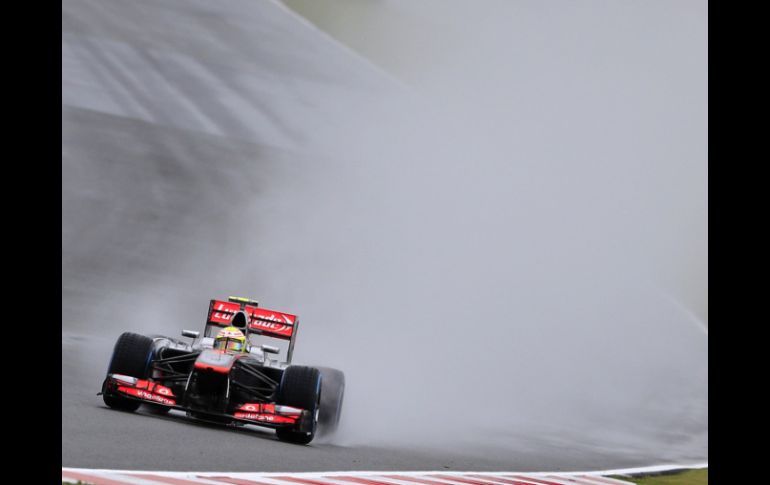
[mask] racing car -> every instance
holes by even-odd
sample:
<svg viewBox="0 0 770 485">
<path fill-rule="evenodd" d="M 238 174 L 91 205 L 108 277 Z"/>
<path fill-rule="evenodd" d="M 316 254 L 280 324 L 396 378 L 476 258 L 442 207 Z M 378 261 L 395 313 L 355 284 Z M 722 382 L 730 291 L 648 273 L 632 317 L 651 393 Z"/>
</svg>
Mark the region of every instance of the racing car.
<svg viewBox="0 0 770 485">
<path fill-rule="evenodd" d="M 344 373 L 333 368 L 296 365 L 291 363 L 299 321 L 296 315 L 262 308 L 254 299 L 230 297 L 226 300 L 210 300 L 204 331 L 183 330 L 181 334 L 192 342 L 159 335 L 146 336 L 130 332 L 123 333 L 116 342 L 100 394 L 108 407 L 134 412 L 143 404 L 155 413 L 166 413 L 172 409 L 182 410 L 192 419 L 228 425 L 257 425 L 274 429 L 279 440 L 307 445 L 318 434 L 330 435 L 337 429 L 340 418 L 345 385 Z M 277 339 L 285 345 L 286 359 L 280 360 L 281 348 L 261 342 L 267 338 Z M 233 334 L 245 337 L 244 345 L 237 345 L 237 339 L 223 338 Z M 232 341 L 225 346 L 218 345 L 221 340 Z"/>
</svg>

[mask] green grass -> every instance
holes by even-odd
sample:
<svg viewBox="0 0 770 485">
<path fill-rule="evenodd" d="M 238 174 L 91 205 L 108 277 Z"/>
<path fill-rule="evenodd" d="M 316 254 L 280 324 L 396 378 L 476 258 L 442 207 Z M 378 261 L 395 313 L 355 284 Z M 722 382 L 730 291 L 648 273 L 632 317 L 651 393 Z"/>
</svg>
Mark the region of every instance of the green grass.
<svg viewBox="0 0 770 485">
<path fill-rule="evenodd" d="M 694 470 L 689 470 L 672 474 L 665 474 L 635 477 L 630 478 L 618 476 L 612 477 L 619 479 L 628 481 L 640 485 L 707 485 L 708 481 L 708 468 Z"/>
</svg>

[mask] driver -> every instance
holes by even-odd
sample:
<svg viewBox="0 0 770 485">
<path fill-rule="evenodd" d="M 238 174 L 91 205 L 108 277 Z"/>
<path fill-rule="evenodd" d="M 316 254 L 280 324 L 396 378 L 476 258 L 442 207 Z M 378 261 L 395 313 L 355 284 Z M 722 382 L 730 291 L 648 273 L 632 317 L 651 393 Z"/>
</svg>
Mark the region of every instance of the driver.
<svg viewBox="0 0 770 485">
<path fill-rule="evenodd" d="M 237 327 L 229 326 L 220 331 L 215 338 L 213 348 L 217 350 L 222 350 L 228 352 L 248 352 L 247 346 L 247 340 L 245 336 Z"/>
</svg>

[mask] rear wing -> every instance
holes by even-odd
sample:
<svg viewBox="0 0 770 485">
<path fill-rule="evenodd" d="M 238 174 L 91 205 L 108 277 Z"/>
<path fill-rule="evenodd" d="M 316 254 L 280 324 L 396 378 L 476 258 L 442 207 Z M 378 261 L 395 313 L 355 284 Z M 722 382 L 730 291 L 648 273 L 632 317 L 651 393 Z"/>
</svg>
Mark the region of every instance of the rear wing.
<svg viewBox="0 0 770 485">
<path fill-rule="evenodd" d="M 248 332 L 289 341 L 287 356 L 287 362 L 291 362 L 298 322 L 298 317 L 295 315 L 263 308 L 258 308 L 256 301 L 239 298 L 231 297 L 226 301 L 211 299 L 209 307 L 206 324 L 225 327 L 230 325 L 235 314 L 239 311 L 243 311 L 249 316 Z"/>
</svg>

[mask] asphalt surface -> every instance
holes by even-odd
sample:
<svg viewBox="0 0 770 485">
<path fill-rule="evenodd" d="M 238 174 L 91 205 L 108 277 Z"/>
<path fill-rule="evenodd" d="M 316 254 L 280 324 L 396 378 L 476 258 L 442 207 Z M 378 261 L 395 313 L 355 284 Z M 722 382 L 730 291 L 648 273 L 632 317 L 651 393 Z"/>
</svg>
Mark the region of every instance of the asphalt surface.
<svg viewBox="0 0 770 485">
<path fill-rule="evenodd" d="M 671 462 L 668 453 L 639 455 L 638 451 L 620 446 L 609 448 L 567 433 L 537 436 L 525 431 L 505 434 L 503 445 L 498 436 L 489 436 L 491 442 L 466 448 L 434 449 L 417 446 L 381 446 L 341 445 L 319 439 L 306 447 L 279 442 L 271 430 L 255 427 L 232 428 L 198 423 L 174 410 L 166 416 L 155 415 L 142 408 L 133 414 L 109 409 L 96 394 L 103 378 L 108 355 L 98 362 L 88 356 L 114 344 L 107 339 L 66 333 L 63 338 L 62 395 L 62 466 L 88 468 L 187 471 L 250 471 L 279 472 L 292 471 L 397 470 L 557 471 L 610 469 Z M 694 456 L 681 462 L 698 462 L 698 457 Z M 462 438 L 462 427 L 458 425 L 458 438 Z"/>
<path fill-rule="evenodd" d="M 324 163 L 343 163 L 344 150 L 327 142 L 329 131 L 350 125 L 343 108 L 371 103 L 370 113 L 390 109 L 377 104 L 380 92 L 402 89 L 396 83 L 270 1 L 191 2 L 176 0 L 122 2 L 115 0 L 66 0 L 62 6 L 62 220 L 62 466 L 159 470 L 265 471 L 378 470 L 556 470 L 620 468 L 668 461 L 670 454 L 638 454 L 638 450 L 600 446 L 559 435 L 509 434 L 503 437 L 509 446 L 481 445 L 473 449 L 437 449 L 403 446 L 367 446 L 318 442 L 306 447 L 278 442 L 271 431 L 257 428 L 227 429 L 193 423 L 180 414 L 159 417 L 142 411 L 132 414 L 108 409 L 97 395 L 115 339 L 123 330 L 177 334 L 181 328 L 200 328 L 209 298 L 229 295 L 234 288 L 254 288 L 254 266 L 248 261 L 229 261 L 226 255 L 245 251 L 260 256 L 259 222 L 259 209 L 281 211 L 281 207 L 260 207 L 260 200 L 274 200 L 276 191 L 291 194 L 291 180 L 302 180 L 303 167 Z M 280 293 L 280 289 L 265 287 L 265 292 Z"/>
</svg>

